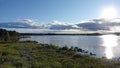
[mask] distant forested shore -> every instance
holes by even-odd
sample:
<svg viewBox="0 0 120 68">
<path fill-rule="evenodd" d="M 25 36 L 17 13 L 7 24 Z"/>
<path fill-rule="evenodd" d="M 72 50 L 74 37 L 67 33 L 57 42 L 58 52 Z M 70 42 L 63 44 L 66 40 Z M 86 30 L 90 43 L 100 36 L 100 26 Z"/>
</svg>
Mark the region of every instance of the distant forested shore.
<svg viewBox="0 0 120 68">
<path fill-rule="evenodd" d="M 113 34 L 116 35 L 120 35 L 120 33 L 118 32 L 114 32 L 116 33 L 72 33 L 74 34 L 70 33 L 20 33 L 20 35 L 84 35 L 91 36 L 95 36 L 98 35 L 96 36 L 103 35 Z"/>
<path fill-rule="evenodd" d="M 20 33 L 20 35 L 102 35 L 104 34 L 96 33 L 85 33 L 83 34 L 84 33 L 79 34 L 75 33 L 77 34 L 72 34 L 68 33 L 64 34 L 65 33 Z"/>
</svg>

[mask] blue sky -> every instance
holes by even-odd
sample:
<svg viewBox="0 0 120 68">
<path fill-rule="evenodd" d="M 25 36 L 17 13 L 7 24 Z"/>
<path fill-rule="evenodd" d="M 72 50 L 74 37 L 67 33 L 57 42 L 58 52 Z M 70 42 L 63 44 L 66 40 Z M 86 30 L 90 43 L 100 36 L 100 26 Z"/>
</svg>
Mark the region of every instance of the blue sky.
<svg viewBox="0 0 120 68">
<path fill-rule="evenodd" d="M 119 12 L 120 4 L 119 6 L 120 0 L 0 0 L 0 22 L 5 22 L 14 21 L 18 19 L 30 19 L 38 21 L 43 21 L 41 22 L 49 23 L 51 21 L 56 20 L 72 23 L 77 23 L 83 20 L 95 19 L 99 17 L 101 13 L 102 10 L 101 9 L 107 6 L 109 6 L 113 5 L 117 7 L 119 9 L 117 9 Z"/>
</svg>

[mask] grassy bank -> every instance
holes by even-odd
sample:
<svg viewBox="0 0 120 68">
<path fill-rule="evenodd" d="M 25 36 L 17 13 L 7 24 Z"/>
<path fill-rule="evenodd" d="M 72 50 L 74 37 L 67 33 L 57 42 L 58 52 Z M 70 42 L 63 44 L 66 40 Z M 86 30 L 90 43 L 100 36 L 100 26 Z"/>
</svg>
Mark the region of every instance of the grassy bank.
<svg viewBox="0 0 120 68">
<path fill-rule="evenodd" d="M 26 42 L 17 42 L 11 43 L 13 42 L 7 43 L 0 43 L 0 68 L 120 68 L 120 62 L 113 59 L 112 60 L 108 60 L 104 58 L 96 58 L 89 55 L 84 55 L 75 51 L 74 48 L 73 46 L 73 48 L 69 48 L 65 46 L 66 47 L 60 47 L 53 45 L 41 44 L 37 44 L 37 42 L 34 42 L 28 41 Z"/>
</svg>

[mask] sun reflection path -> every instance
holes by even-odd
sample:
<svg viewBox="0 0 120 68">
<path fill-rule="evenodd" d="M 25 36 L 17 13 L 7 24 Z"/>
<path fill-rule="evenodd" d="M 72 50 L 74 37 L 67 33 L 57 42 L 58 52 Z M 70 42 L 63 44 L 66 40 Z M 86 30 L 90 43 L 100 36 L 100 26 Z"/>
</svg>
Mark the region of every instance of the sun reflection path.
<svg viewBox="0 0 120 68">
<path fill-rule="evenodd" d="M 111 35 L 113 34 L 109 35 L 106 35 L 100 36 L 102 40 L 103 44 L 102 42 L 102 46 L 106 47 L 105 48 L 105 54 L 106 58 L 110 59 L 113 58 L 114 54 L 113 56 L 113 52 L 112 48 L 118 45 L 117 40 L 118 42 L 118 37 L 115 35 Z"/>
</svg>

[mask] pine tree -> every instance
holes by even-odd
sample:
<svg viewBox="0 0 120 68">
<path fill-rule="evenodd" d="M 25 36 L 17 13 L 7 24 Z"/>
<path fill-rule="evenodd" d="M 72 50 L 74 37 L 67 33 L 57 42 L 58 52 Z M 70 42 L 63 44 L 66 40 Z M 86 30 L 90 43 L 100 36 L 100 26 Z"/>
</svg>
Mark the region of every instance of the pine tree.
<svg viewBox="0 0 120 68">
<path fill-rule="evenodd" d="M 6 31 L 5 37 L 5 41 L 10 41 L 10 37 L 9 32 Z"/>
</svg>

